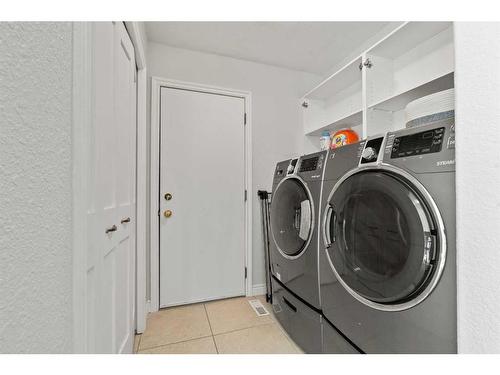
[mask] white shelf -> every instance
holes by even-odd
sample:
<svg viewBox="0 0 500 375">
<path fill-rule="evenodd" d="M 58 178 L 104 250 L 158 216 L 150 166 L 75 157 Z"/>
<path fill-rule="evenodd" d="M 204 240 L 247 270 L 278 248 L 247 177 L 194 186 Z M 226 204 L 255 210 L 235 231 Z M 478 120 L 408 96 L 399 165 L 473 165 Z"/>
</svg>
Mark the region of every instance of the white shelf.
<svg viewBox="0 0 500 375">
<path fill-rule="evenodd" d="M 366 71 L 366 78 L 365 82 L 367 107 L 369 107 L 405 92 L 410 92 L 418 96 L 418 91 L 412 92 L 412 89 L 433 81 L 454 71 L 453 29 L 446 23 L 429 23 L 428 29 L 422 27 L 427 23 L 416 22 L 416 26 L 412 23 L 406 25 L 397 32 L 366 53 L 373 65 Z M 422 91 L 422 95 L 426 95 L 426 91 Z M 425 35 L 429 39 L 422 39 Z M 439 91 L 439 86 L 434 91 Z M 402 43 L 407 40 L 408 44 Z"/>
<path fill-rule="evenodd" d="M 361 87 L 361 74 L 359 66 L 361 59 L 357 58 L 342 68 L 334 74 L 325 79 L 318 85 L 304 95 L 304 99 L 323 100 L 330 98 L 342 91 L 357 84 Z"/>
<path fill-rule="evenodd" d="M 397 93 L 394 95 L 369 105 L 368 109 L 376 109 L 395 112 L 404 109 L 408 103 L 419 98 L 441 91 L 449 89 L 454 87 L 454 72 L 447 73 L 449 74 L 444 75 L 422 85 L 415 87 L 403 92 Z"/>
<path fill-rule="evenodd" d="M 309 106 L 303 110 L 304 133 L 308 145 L 319 148 L 319 137 L 324 130 L 333 132 L 342 128 L 352 128 L 363 138 L 376 134 L 381 134 L 404 127 L 404 109 L 409 102 L 428 95 L 454 87 L 454 63 L 453 22 L 406 22 L 389 33 L 363 52 L 359 57 L 354 59 L 304 95 L 303 99 Z M 359 70 L 360 62 L 363 68 Z"/>
<path fill-rule="evenodd" d="M 452 27 L 452 22 L 408 22 L 397 29 L 367 51 L 368 53 L 394 60 L 408 52 L 416 46 L 421 44 L 448 29 Z"/>
<path fill-rule="evenodd" d="M 357 126 L 362 125 L 363 117 L 363 112 L 361 109 L 348 115 L 344 117 L 336 119 L 332 122 L 324 126 L 310 131 L 305 134 L 308 136 L 321 136 L 322 132 L 326 130 L 331 131 L 329 132 L 334 132 L 343 128 L 351 128 Z"/>
</svg>

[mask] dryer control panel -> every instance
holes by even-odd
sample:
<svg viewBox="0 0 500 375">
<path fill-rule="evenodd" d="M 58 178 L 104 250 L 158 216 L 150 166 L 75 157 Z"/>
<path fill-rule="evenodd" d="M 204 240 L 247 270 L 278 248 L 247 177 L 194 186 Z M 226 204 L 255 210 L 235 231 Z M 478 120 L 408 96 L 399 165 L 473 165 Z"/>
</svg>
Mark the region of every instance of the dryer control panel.
<svg viewBox="0 0 500 375">
<path fill-rule="evenodd" d="M 384 149 L 383 162 L 389 164 L 396 166 L 401 167 L 416 173 L 445 172 L 450 172 L 455 170 L 455 129 L 454 118 L 449 118 L 412 128 L 403 129 L 387 133 Z"/>
<path fill-rule="evenodd" d="M 434 129 L 403 136 L 395 137 L 392 147 L 391 157 L 392 159 L 396 158 L 440 152 L 441 151 L 445 129 L 444 127 L 440 127 Z"/>
</svg>

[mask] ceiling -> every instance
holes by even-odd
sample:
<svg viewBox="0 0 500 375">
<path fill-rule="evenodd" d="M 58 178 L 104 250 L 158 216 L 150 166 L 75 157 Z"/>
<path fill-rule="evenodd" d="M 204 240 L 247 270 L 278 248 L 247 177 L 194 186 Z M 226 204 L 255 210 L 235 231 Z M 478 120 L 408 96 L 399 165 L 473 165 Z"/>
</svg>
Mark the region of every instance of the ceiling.
<svg viewBox="0 0 500 375">
<path fill-rule="evenodd" d="M 146 28 L 148 40 L 180 48 L 189 49 L 298 70 L 323 75 L 327 73 L 348 56 L 358 47 L 384 28 L 389 23 L 385 22 L 146 22 Z"/>
</svg>

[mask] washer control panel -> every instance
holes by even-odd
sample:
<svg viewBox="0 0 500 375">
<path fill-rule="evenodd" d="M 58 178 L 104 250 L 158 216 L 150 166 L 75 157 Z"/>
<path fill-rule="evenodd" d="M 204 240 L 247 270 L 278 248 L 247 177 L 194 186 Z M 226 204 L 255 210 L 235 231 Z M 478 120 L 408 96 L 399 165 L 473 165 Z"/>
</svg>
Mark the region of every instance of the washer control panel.
<svg viewBox="0 0 500 375">
<path fill-rule="evenodd" d="M 314 171 L 318 168 L 318 164 L 320 157 L 318 156 L 313 156 L 315 157 L 305 158 L 301 159 L 300 168 L 299 167 L 299 172 L 307 172 Z"/>
<path fill-rule="evenodd" d="M 444 126 L 434 129 L 408 135 L 396 137 L 393 143 L 391 153 L 391 159 L 426 154 L 440 152 L 442 148 L 443 141 L 445 130 Z"/>
</svg>

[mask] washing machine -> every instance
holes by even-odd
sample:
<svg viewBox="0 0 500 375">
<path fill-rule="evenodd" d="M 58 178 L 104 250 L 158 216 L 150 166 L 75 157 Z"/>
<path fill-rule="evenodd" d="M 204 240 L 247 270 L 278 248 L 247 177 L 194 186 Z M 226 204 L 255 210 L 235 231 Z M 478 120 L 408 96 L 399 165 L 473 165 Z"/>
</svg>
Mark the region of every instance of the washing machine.
<svg viewBox="0 0 500 375">
<path fill-rule="evenodd" d="M 270 242 L 269 246 L 271 271 L 275 286 L 273 293 L 273 307 L 280 322 L 292 338 L 301 336 L 301 340 L 295 340 L 298 344 L 305 343 L 302 349 L 306 352 L 319 352 L 321 345 L 321 334 L 313 333 L 321 330 L 320 322 L 321 318 L 320 311 L 318 260 L 318 226 L 320 215 L 320 199 L 323 174 L 327 151 L 322 151 L 281 162 L 277 164 L 274 174 L 272 197 L 270 208 Z M 311 329 L 298 331 L 299 324 L 289 324 L 290 321 L 298 321 L 292 316 L 299 316 L 308 317 L 310 326 L 316 326 L 315 330 Z M 304 335 L 311 335 L 307 339 Z"/>
<path fill-rule="evenodd" d="M 320 287 L 323 316 L 344 338 L 361 351 L 367 353 L 456 353 L 456 276 L 455 243 L 455 176 L 454 123 L 452 118 L 416 128 L 400 130 L 331 152 L 326 165 L 323 189 L 320 249 L 320 263 L 328 266 L 320 272 Z"/>
</svg>

